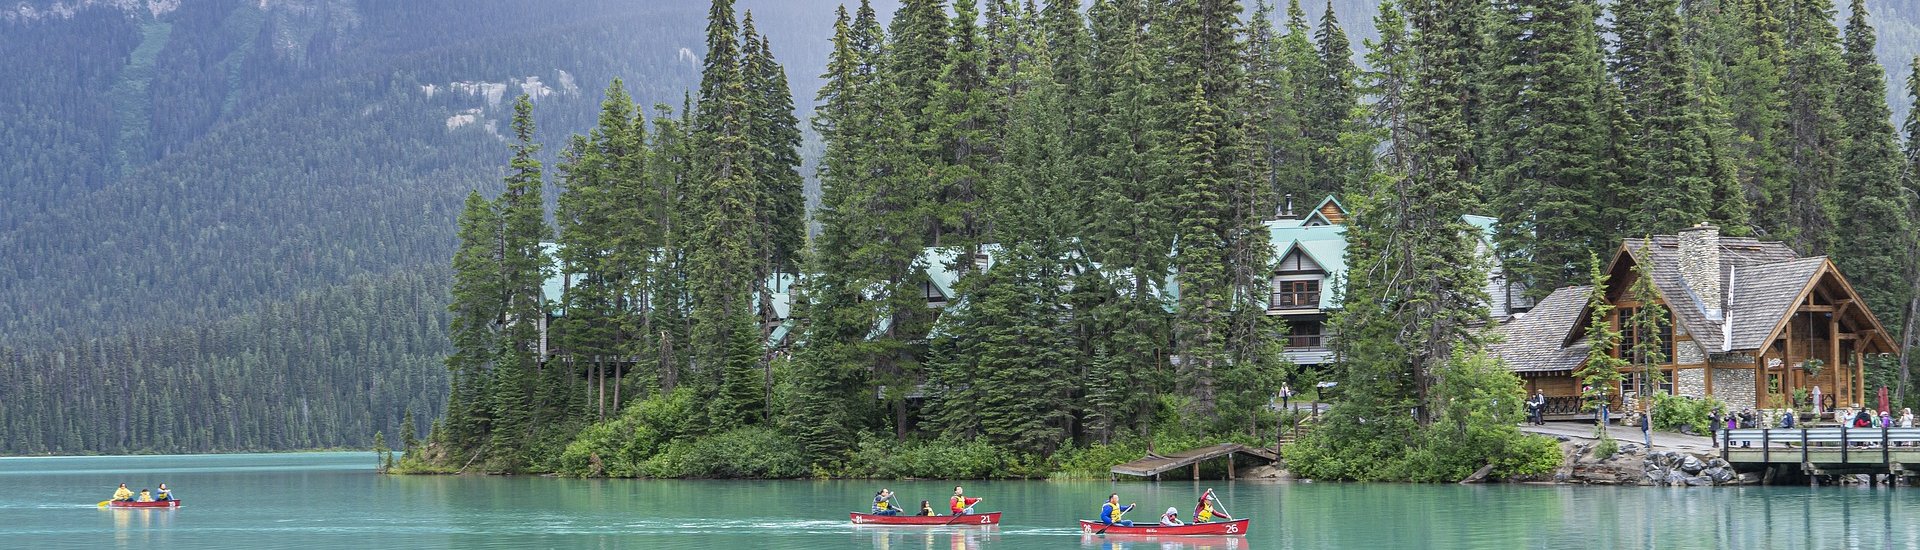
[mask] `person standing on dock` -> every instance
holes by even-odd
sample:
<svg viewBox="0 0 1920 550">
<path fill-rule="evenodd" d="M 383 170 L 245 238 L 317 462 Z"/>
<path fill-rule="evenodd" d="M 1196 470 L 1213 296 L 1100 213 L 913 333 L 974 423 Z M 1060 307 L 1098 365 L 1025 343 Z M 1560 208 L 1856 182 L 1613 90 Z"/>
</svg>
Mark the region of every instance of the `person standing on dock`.
<svg viewBox="0 0 1920 550">
<path fill-rule="evenodd" d="M 1717 447 L 1718 439 L 1714 436 L 1720 427 L 1721 419 L 1721 412 L 1717 408 L 1709 411 L 1707 427 L 1709 433 L 1708 438 L 1710 443 L 1710 447 Z"/>
</svg>

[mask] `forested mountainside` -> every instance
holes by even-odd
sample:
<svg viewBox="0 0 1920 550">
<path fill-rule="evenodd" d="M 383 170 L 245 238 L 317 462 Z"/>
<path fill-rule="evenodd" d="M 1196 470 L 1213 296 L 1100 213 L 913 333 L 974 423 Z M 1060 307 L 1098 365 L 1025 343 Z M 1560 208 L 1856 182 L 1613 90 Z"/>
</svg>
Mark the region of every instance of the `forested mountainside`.
<svg viewBox="0 0 1920 550">
<path fill-rule="evenodd" d="M 47 2 L 32 0 L 0 8 L 0 113 L 0 196 L 7 197 L 0 224 L 0 360 L 0 393 L 0 452 L 189 451 L 364 445 L 378 429 L 392 434 L 408 405 L 428 419 L 444 402 L 446 270 L 460 200 L 471 190 L 498 192 L 505 118 L 514 95 L 535 95 L 549 142 L 591 125 L 605 85 L 621 76 L 642 105 L 679 109 L 700 68 L 702 5 L 684 2 L 564 1 L 313 1 Z M 765 0 L 744 4 L 778 25 L 766 32 L 785 56 L 823 67 L 832 2 Z M 138 418 L 208 427 L 210 432 L 166 429 Z M 817 81 L 817 69 L 792 71 L 797 86 Z M 165 418 L 158 412 L 130 406 L 180 405 Z M 300 312 L 305 324 L 289 324 L 288 312 Z M 215 427 L 211 410 L 231 413 Z M 23 429 L 57 417 L 57 426 Z"/>
</svg>

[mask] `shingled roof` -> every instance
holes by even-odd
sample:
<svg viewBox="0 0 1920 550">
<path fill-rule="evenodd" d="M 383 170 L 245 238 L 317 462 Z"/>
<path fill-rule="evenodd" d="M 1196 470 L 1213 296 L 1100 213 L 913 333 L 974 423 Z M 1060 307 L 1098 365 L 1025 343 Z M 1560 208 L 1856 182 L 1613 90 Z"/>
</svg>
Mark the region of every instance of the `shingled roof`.
<svg viewBox="0 0 1920 550">
<path fill-rule="evenodd" d="M 1813 281 L 1827 262 L 1827 257 L 1819 256 L 1776 263 L 1735 268 L 1729 295 L 1731 327 L 1724 327 L 1732 342 L 1724 349 L 1737 350 L 1757 349 L 1763 347 L 1764 341 L 1785 315 L 1792 311 L 1801 294 Z M 1722 349 L 1709 347 L 1715 351 Z"/>
<path fill-rule="evenodd" d="M 1786 244 L 1741 237 L 1719 237 L 1720 259 L 1720 288 L 1729 290 L 1723 316 L 1710 316 L 1700 298 L 1693 295 L 1682 275 L 1680 264 L 1679 237 L 1675 235 L 1656 235 L 1649 238 L 1627 239 L 1622 243 L 1635 262 L 1649 266 L 1656 289 L 1667 301 L 1675 322 L 1706 349 L 1712 351 L 1752 349 L 1763 339 L 1824 262 L 1825 257 L 1801 258 Z M 1752 325 L 1766 324 L 1743 345 L 1737 336 L 1733 348 L 1726 348 L 1725 319 L 1730 316 L 1734 318 L 1734 331 L 1745 336 Z M 1578 337 L 1577 327 L 1567 327 L 1566 342 Z M 1777 312 L 1770 318 L 1748 317 L 1749 309 L 1754 316 L 1766 311 Z"/>
<path fill-rule="evenodd" d="M 1589 344 L 1583 339 L 1570 346 L 1562 346 L 1561 339 L 1567 327 L 1575 323 L 1585 305 L 1591 286 L 1576 286 L 1557 289 L 1538 303 L 1526 314 L 1496 328 L 1496 332 L 1503 336 L 1503 341 L 1490 346 L 1490 353 L 1506 363 L 1511 370 L 1518 372 L 1545 372 L 1573 370 L 1588 355 Z"/>
</svg>

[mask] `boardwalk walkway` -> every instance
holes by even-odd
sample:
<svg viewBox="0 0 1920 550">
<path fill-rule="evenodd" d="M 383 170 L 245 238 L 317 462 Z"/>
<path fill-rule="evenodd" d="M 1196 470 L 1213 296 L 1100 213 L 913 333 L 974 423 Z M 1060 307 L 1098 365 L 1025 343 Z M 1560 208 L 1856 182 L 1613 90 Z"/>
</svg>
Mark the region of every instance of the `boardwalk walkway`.
<svg viewBox="0 0 1920 550">
<path fill-rule="evenodd" d="M 1662 450 L 1673 450 L 1699 453 L 1714 452 L 1712 441 L 1707 437 L 1660 431 L 1654 431 L 1652 435 L 1654 449 Z M 1594 428 L 1591 421 L 1585 422 L 1548 422 L 1540 426 L 1525 424 L 1519 426 L 1522 431 L 1544 435 L 1584 439 L 1594 439 Z M 1610 435 L 1619 442 L 1640 445 L 1643 441 L 1642 434 L 1636 426 L 1609 425 L 1608 430 Z"/>
<path fill-rule="evenodd" d="M 1920 465 L 1920 428 L 1852 428 L 1827 427 L 1807 429 L 1737 429 L 1721 435 L 1724 442 L 1723 457 L 1738 468 L 1748 471 L 1780 467 L 1792 468 L 1811 475 L 1858 474 L 1890 474 L 1898 476 L 1920 475 L 1913 465 Z"/>
<path fill-rule="evenodd" d="M 1199 463 L 1209 460 L 1224 457 L 1228 460 L 1228 479 L 1233 479 L 1234 473 L 1233 457 L 1237 454 L 1246 454 L 1268 462 L 1278 461 L 1278 457 L 1271 448 L 1251 447 L 1235 443 L 1226 443 L 1212 446 L 1193 449 L 1165 455 L 1151 454 L 1144 458 L 1112 467 L 1111 474 L 1145 477 L 1152 477 L 1184 467 L 1191 467 L 1193 479 L 1199 479 Z"/>
</svg>

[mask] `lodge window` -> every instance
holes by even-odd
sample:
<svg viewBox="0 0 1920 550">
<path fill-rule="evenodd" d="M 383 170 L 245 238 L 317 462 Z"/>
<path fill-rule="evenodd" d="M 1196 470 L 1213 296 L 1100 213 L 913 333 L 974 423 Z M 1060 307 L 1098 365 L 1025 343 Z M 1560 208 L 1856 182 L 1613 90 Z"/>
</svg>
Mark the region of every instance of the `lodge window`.
<svg viewBox="0 0 1920 550">
<path fill-rule="evenodd" d="M 1652 335 L 1644 335 L 1631 321 L 1638 308 L 1632 307 L 1620 307 L 1617 317 L 1621 333 L 1621 338 L 1618 348 L 1619 355 L 1633 364 L 1641 365 L 1653 362 L 1654 357 L 1648 357 L 1646 353 L 1636 349 L 1639 343 Z M 1674 352 L 1674 332 L 1670 317 L 1660 325 L 1658 331 L 1659 345 L 1659 364 L 1671 363 Z"/>
<path fill-rule="evenodd" d="M 1323 334 L 1324 326 L 1322 321 L 1314 320 L 1289 321 L 1286 348 L 1319 348 L 1324 346 Z"/>
<path fill-rule="evenodd" d="M 1270 305 L 1271 309 L 1291 309 L 1318 308 L 1320 301 L 1320 280 L 1288 280 L 1274 282 Z"/>
<path fill-rule="evenodd" d="M 1620 390 L 1619 395 L 1637 394 L 1643 394 L 1649 389 L 1644 385 L 1649 381 L 1643 378 L 1644 373 L 1637 371 L 1622 372 L 1623 377 L 1620 383 Z M 1672 395 L 1674 391 L 1675 371 L 1670 369 L 1660 369 L 1661 379 L 1656 392 Z"/>
<path fill-rule="evenodd" d="M 946 301 L 946 297 L 939 291 L 937 287 L 930 282 L 922 282 L 923 294 L 926 300 L 929 305 L 944 305 Z"/>
</svg>

